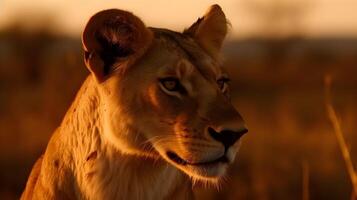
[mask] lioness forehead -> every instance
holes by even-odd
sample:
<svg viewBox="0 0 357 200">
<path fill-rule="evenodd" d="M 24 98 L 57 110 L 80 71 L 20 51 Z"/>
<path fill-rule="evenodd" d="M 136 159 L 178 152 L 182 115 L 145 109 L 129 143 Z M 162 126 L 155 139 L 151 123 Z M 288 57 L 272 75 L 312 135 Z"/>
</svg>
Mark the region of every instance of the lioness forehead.
<svg viewBox="0 0 357 200">
<path fill-rule="evenodd" d="M 208 55 L 191 37 L 180 33 L 165 29 L 152 28 L 150 29 L 154 32 L 155 38 L 166 41 L 164 42 L 169 44 L 167 45 L 175 48 L 173 49 L 184 59 L 190 62 L 206 79 L 210 79 L 215 78 L 222 73 L 222 70 L 219 62 Z"/>
</svg>

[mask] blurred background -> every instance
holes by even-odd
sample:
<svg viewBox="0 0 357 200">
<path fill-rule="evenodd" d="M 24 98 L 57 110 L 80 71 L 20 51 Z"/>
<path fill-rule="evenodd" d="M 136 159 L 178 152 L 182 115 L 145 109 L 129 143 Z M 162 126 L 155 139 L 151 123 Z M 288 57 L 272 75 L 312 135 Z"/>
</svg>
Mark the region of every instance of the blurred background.
<svg viewBox="0 0 357 200">
<path fill-rule="evenodd" d="M 256 199 L 260 200 L 279 199 L 352 199 L 352 187 L 332 127 L 329 122 L 325 109 L 324 88 L 323 79 L 326 74 L 331 74 L 333 81 L 332 92 L 333 102 L 339 117 L 353 161 L 357 165 L 357 0 L 201 0 L 193 1 L 183 0 L 175 2 L 163 0 L 140 1 L 105 0 L 101 1 L 87 0 L 68 1 L 40 0 L 27 1 L 23 0 L 0 0 L 0 199 L 17 199 L 23 190 L 31 168 L 35 161 L 44 151 L 51 134 L 60 122 L 81 84 L 88 73 L 83 63 L 80 34 L 90 16 L 100 10 L 107 8 L 117 8 L 129 10 L 136 14 L 149 26 L 170 28 L 179 31 L 187 27 L 203 14 L 210 5 L 216 3 L 220 4 L 232 26 L 223 50 L 226 59 L 225 66 L 231 75 L 234 104 L 245 118 L 250 131 L 245 137 L 237 161 L 230 171 L 226 182 L 220 190 L 196 188 L 198 199 Z"/>
</svg>

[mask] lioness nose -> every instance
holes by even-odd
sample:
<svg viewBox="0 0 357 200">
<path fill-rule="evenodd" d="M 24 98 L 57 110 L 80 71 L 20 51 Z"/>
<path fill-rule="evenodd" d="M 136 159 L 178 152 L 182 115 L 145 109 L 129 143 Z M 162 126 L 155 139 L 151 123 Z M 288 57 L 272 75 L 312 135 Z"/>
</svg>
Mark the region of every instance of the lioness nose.
<svg viewBox="0 0 357 200">
<path fill-rule="evenodd" d="M 231 146 L 240 138 L 246 133 L 248 132 L 248 129 L 244 128 L 241 129 L 237 131 L 227 130 L 223 130 L 219 132 L 218 132 L 214 129 L 210 127 L 209 126 L 208 131 L 209 135 L 215 140 L 220 142 L 227 148 Z"/>
</svg>

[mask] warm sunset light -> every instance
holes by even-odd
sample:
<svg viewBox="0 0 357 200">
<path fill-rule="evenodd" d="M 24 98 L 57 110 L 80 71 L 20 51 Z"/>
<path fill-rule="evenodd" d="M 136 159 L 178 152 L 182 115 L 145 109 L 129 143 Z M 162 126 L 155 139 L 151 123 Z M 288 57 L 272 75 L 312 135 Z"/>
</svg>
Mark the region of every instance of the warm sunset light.
<svg viewBox="0 0 357 200">
<path fill-rule="evenodd" d="M 237 199 L 260 200 L 265 199 L 284 200 L 357 199 L 357 185 L 357 0 L 197 0 L 193 1 L 141 0 L 84 0 L 66 1 L 44 0 L 0 0 L 0 200 L 23 199 L 117 199 L 121 200 L 172 199 L 224 200 Z"/>
<path fill-rule="evenodd" d="M 298 32 L 306 36 L 316 37 L 327 36 L 353 36 L 357 35 L 357 1 L 351 0 L 216 0 L 178 1 L 174 2 L 165 0 L 155 0 L 151 1 L 139 0 L 132 0 L 128 1 L 118 0 L 111 0 L 101 1 L 91 0 L 65 1 L 61 2 L 49 0 L 37 0 L 33 1 L 19 0 L 2 0 L 0 3 L 0 28 L 4 27 L 15 20 L 20 20 L 27 24 L 42 22 L 52 22 L 56 28 L 61 27 L 58 31 L 75 36 L 79 34 L 84 27 L 86 20 L 95 12 L 99 10 L 111 8 L 117 8 L 128 10 L 141 16 L 145 23 L 151 26 L 158 27 L 164 27 L 177 30 L 181 30 L 185 28 L 211 4 L 218 3 L 224 8 L 227 15 L 232 26 L 232 37 L 244 38 L 256 35 L 265 36 L 267 31 L 265 23 L 272 25 L 269 29 L 274 28 L 284 29 L 284 31 Z M 296 30 L 296 28 L 302 28 L 302 30 Z"/>
</svg>

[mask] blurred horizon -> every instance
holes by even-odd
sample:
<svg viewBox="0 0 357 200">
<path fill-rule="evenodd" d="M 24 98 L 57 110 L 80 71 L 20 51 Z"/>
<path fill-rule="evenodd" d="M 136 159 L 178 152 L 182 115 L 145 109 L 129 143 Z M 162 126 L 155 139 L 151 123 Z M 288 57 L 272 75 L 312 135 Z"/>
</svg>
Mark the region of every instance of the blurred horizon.
<svg viewBox="0 0 357 200">
<path fill-rule="evenodd" d="M 0 30 L 6 29 L 10 25 L 14 23 L 22 23 L 27 30 L 36 29 L 44 23 L 52 26 L 54 32 L 72 37 L 79 37 L 89 17 L 100 10 L 112 8 L 117 8 L 127 10 L 132 12 L 143 20 L 147 26 L 162 27 L 180 31 L 189 26 L 199 17 L 203 16 L 208 7 L 213 4 L 219 4 L 224 11 L 232 26 L 229 39 L 231 40 L 261 37 L 272 37 L 276 38 L 294 35 L 306 38 L 333 38 L 337 37 L 344 38 L 357 38 L 357 1 L 351 0 L 218 0 L 178 1 L 174 3 L 163 0 L 146 1 L 138 0 L 125 1 L 115 0 L 97 1 L 93 0 L 65 1 L 59 3 L 53 0 L 36 0 L 32 1 L 18 0 L 2 0 L 0 3 Z"/>
</svg>

